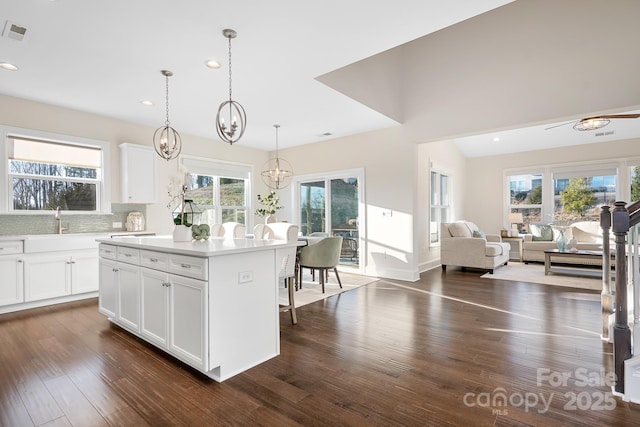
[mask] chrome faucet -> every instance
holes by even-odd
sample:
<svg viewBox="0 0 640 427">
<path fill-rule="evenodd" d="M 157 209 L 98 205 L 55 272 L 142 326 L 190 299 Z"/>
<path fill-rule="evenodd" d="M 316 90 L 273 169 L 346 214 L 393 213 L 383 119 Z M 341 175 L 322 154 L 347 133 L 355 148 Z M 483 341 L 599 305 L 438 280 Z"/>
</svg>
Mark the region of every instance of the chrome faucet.
<svg viewBox="0 0 640 427">
<path fill-rule="evenodd" d="M 64 231 L 68 230 L 68 227 L 63 227 L 62 224 L 62 219 L 61 208 L 62 207 L 58 206 L 55 213 L 54 217 L 56 221 L 56 233 L 59 234 L 63 234 Z"/>
</svg>

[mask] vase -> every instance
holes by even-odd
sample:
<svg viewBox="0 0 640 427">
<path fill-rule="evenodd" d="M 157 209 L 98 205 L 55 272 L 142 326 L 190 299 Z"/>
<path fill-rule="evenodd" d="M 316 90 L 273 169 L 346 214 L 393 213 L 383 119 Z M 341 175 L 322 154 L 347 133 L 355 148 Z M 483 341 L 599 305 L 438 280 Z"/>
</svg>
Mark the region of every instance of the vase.
<svg viewBox="0 0 640 427">
<path fill-rule="evenodd" d="M 265 218 L 265 224 L 267 224 L 277 222 L 277 219 L 275 215 L 267 215 Z"/>
<path fill-rule="evenodd" d="M 175 225 L 173 232 L 173 241 L 178 242 L 190 242 L 192 239 L 192 233 L 191 228 L 185 225 Z"/>
<path fill-rule="evenodd" d="M 564 233 L 564 230 L 560 230 L 560 233 L 556 240 L 556 242 L 558 250 L 563 252 L 566 251 L 567 247 L 568 239 Z"/>
</svg>

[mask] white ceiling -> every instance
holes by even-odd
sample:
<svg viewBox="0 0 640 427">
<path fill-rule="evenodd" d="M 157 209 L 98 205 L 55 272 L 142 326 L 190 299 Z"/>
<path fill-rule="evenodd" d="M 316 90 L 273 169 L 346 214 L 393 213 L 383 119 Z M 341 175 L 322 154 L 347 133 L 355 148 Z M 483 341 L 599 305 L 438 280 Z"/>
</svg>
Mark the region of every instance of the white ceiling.
<svg viewBox="0 0 640 427">
<path fill-rule="evenodd" d="M 440 118 L 440 113 L 455 117 L 448 108 L 436 112 L 430 102 L 443 101 L 431 96 L 410 97 L 412 92 L 421 93 L 418 87 L 446 86 L 446 82 L 426 80 L 425 65 L 398 67 L 416 59 L 414 53 L 397 62 L 392 59 L 417 42 L 452 44 L 452 33 L 467 46 L 478 25 L 485 25 L 493 15 L 498 22 L 513 22 L 500 14 L 536 15 L 527 8 L 551 8 L 554 0 L 462 0 L 448 1 L 422 0 L 397 0 L 393 2 L 358 0 L 329 0 L 321 2 L 241 0 L 237 1 L 195 0 L 184 1 L 152 0 L 93 2 L 82 0 L 1 0 L 0 31 L 7 20 L 28 29 L 22 42 L 0 37 L 0 62 L 11 62 L 21 69 L 14 72 L 0 69 L 0 93 L 112 117 L 156 128 L 165 122 L 163 68 L 174 72 L 170 82 L 170 117 L 172 126 L 182 133 L 184 145 L 189 143 L 189 135 L 216 139 L 214 120 L 218 105 L 228 97 L 227 40 L 221 35 L 224 28 L 234 28 L 239 34 L 233 41 L 233 97 L 246 108 L 249 127 L 239 144 L 266 150 L 274 149 L 274 123 L 280 123 L 279 141 L 282 148 L 394 126 L 401 122 L 408 126 L 416 143 L 453 138 L 466 155 L 472 156 L 577 143 L 578 134 L 569 126 L 547 131 L 519 129 L 535 123 L 543 128 L 560 121 L 576 118 L 587 112 L 621 112 L 640 107 L 637 87 L 630 89 L 630 96 L 619 102 L 584 103 L 584 107 L 547 108 L 546 115 L 523 109 L 528 119 L 498 113 L 499 106 L 491 105 L 495 115 L 509 120 L 483 120 L 482 127 L 468 120 L 452 124 Z M 465 79 L 473 77 L 476 64 L 487 50 L 466 52 L 465 57 L 426 66 L 437 69 L 451 65 L 468 70 Z M 640 120 L 616 121 L 615 136 L 633 137 L 640 136 Z M 464 113 L 466 104 L 478 109 L 478 104 L 450 89 L 446 99 L 460 99 L 462 106 L 451 105 Z M 217 58 L 224 66 L 216 71 L 204 66 L 206 59 Z M 571 45 L 554 43 L 550 51 L 575 52 Z M 564 0 L 573 6 L 585 1 L 601 5 L 596 13 L 602 13 L 602 4 L 594 0 Z M 631 8 L 636 0 L 616 0 L 608 2 Z M 500 25 L 500 31 L 518 31 L 513 25 Z M 638 68 L 633 61 L 628 72 L 638 77 Z M 141 100 L 153 100 L 152 108 L 141 105 Z M 492 142 L 498 128 L 501 144 Z M 558 70 L 544 63 L 551 75 Z M 617 78 L 621 86 L 629 84 L 624 78 Z M 501 80 L 512 78 L 505 70 Z M 492 87 L 476 80 L 473 85 Z M 505 102 L 506 112 L 514 107 Z M 361 85 L 370 80 L 375 86 Z M 626 37 L 618 32 L 613 37 Z M 446 122 L 451 126 L 438 128 Z"/>
</svg>

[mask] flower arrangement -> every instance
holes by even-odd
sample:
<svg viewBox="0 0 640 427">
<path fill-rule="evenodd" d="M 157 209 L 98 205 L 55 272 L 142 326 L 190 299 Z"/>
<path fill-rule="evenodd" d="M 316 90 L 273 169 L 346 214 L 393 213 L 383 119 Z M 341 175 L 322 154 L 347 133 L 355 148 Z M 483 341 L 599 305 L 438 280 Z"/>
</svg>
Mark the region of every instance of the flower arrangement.
<svg viewBox="0 0 640 427">
<path fill-rule="evenodd" d="M 265 217 L 271 215 L 275 215 L 276 211 L 284 207 L 279 205 L 280 198 L 277 195 L 275 191 L 271 191 L 265 196 L 258 194 L 257 198 L 259 202 L 263 207 L 256 209 L 255 214 L 261 217 Z"/>
</svg>

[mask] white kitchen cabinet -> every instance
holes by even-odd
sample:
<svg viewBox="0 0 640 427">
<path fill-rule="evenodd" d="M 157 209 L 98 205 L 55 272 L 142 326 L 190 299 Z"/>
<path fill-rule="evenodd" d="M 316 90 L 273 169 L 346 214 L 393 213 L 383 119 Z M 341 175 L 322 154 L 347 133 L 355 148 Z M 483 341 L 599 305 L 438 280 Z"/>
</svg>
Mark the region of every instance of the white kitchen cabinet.
<svg viewBox="0 0 640 427">
<path fill-rule="evenodd" d="M 98 255 L 96 249 L 88 249 L 81 251 L 43 252 L 24 255 L 24 294 L 26 302 L 97 291 L 99 282 L 98 267 Z"/>
<path fill-rule="evenodd" d="M 207 322 L 207 282 L 180 276 L 148 268 L 141 267 L 141 318 L 140 333 L 143 338 L 164 349 L 190 365 L 200 369 L 206 370 L 206 360 L 205 353 L 208 345 Z"/>
<path fill-rule="evenodd" d="M 99 239 L 101 264 L 107 265 L 100 277 L 100 300 L 110 301 L 114 300 L 110 293 L 115 292 L 118 303 L 114 315 L 102 310 L 113 322 L 217 381 L 223 381 L 279 354 L 278 263 L 278 250 L 296 244 L 276 241 L 265 242 L 252 239 L 214 239 L 204 242 L 173 242 L 171 237 L 156 236 L 147 238 L 122 238 Z M 124 289 L 122 271 L 125 265 L 139 272 L 139 295 L 134 292 L 123 293 L 134 289 L 135 275 L 131 273 L 131 286 Z M 139 304 L 139 329 L 135 330 L 132 323 L 126 323 L 122 312 L 124 301 L 130 302 L 128 320 L 135 319 L 135 303 Z M 108 274 L 108 266 L 119 270 L 117 276 Z"/>
<path fill-rule="evenodd" d="M 98 261 L 99 260 L 97 250 L 91 249 L 78 253 L 71 254 L 71 292 L 73 295 L 98 291 L 99 286 Z"/>
<path fill-rule="evenodd" d="M 118 262 L 117 267 L 117 278 L 118 282 L 117 301 L 118 304 L 116 313 L 118 322 L 132 331 L 139 331 L 140 317 L 140 268 L 134 265 Z"/>
<path fill-rule="evenodd" d="M 141 268 L 140 281 L 141 279 L 141 313 L 140 332 L 143 337 L 154 344 L 162 348 L 166 348 L 168 344 L 168 300 L 169 294 L 166 287 L 169 283 L 169 276 L 166 272 L 145 268 Z"/>
<path fill-rule="evenodd" d="M 157 155 L 152 147 L 127 143 L 119 144 L 120 153 L 121 183 L 121 199 L 122 203 L 141 203 L 145 204 L 157 202 L 156 185 L 156 159 Z"/>
<path fill-rule="evenodd" d="M 99 261 L 99 278 L 100 282 L 99 289 L 99 312 L 110 318 L 116 319 L 118 283 L 117 268 L 117 263 L 115 260 L 103 258 L 101 257 Z M 102 254 L 102 247 L 101 249 L 101 256 Z"/>
<path fill-rule="evenodd" d="M 59 297 L 71 294 L 71 267 L 69 254 L 61 253 L 39 253 L 37 254 L 26 254 L 24 257 L 24 285 L 25 301 L 27 302 Z"/>
<path fill-rule="evenodd" d="M 207 282 L 190 278 L 174 275 L 170 275 L 168 290 L 169 294 L 168 324 L 169 328 L 169 351 L 181 359 L 198 368 L 205 370 L 207 361 L 205 356 L 208 348 L 207 295 Z"/>
<path fill-rule="evenodd" d="M 24 301 L 23 270 L 22 255 L 2 255 L 0 258 L 0 306 L 22 303 Z"/>
</svg>

